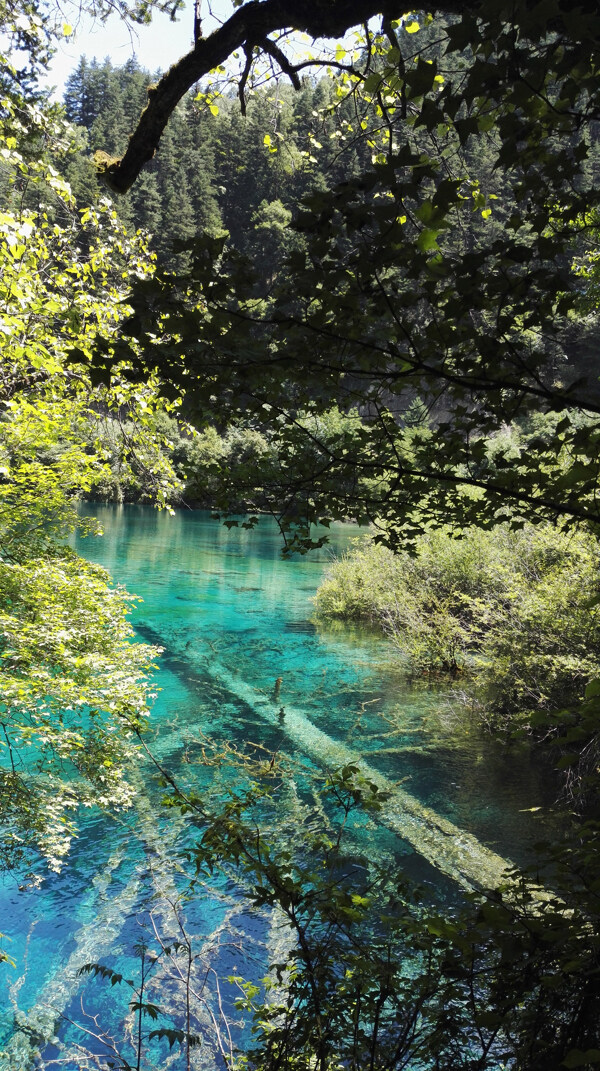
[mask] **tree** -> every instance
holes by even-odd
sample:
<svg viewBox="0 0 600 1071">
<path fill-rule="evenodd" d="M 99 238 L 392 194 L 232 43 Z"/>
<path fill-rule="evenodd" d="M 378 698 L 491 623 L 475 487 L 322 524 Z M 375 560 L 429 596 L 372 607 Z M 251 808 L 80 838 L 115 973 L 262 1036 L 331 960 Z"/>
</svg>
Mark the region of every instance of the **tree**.
<svg viewBox="0 0 600 1071">
<path fill-rule="evenodd" d="M 185 391 L 187 409 L 198 422 L 249 420 L 279 442 L 286 458 L 275 478 L 289 472 L 281 524 L 299 526 L 299 543 L 310 545 L 309 522 L 345 514 L 378 520 L 382 537 L 393 544 L 396 531 L 409 538 L 429 522 L 523 522 L 523 515 L 596 524 L 598 395 L 556 378 L 564 339 L 582 305 L 581 282 L 571 267 L 594 227 L 598 193 L 585 175 L 584 158 L 598 112 L 595 70 L 598 24 L 594 3 L 498 4 L 451 0 L 436 7 L 449 21 L 437 24 L 367 0 L 308 5 L 292 0 L 247 3 L 159 82 L 122 162 L 105 162 L 106 179 L 122 190 L 151 154 L 175 102 L 195 80 L 238 48 L 244 54 L 240 96 L 261 53 L 298 83 L 299 74 L 273 35 L 286 25 L 331 38 L 383 11 L 381 29 L 365 28 L 354 60 L 340 44 L 338 92 L 355 104 L 354 150 L 373 159 L 344 185 L 320 190 L 305 202 L 298 220 L 307 248 L 291 251 L 287 272 L 274 293 L 264 293 L 244 262 L 214 236 L 192 243 L 190 271 L 141 281 L 132 297 L 133 313 L 118 335 L 106 326 L 102 338 L 72 337 L 70 375 L 119 383 L 119 367 L 132 383 L 159 369 L 166 396 Z M 336 839 L 316 834 L 303 857 L 280 845 L 265 846 L 239 795 L 208 822 L 203 800 L 184 798 L 164 773 L 184 810 L 200 816 L 205 834 L 193 858 L 199 868 L 242 864 L 257 903 L 277 905 L 292 923 L 298 944 L 288 964 L 293 970 L 282 1005 L 256 1011 L 261 1044 L 255 1067 L 333 1066 L 340 1051 L 348 1066 L 395 1066 L 414 1057 L 410 1032 L 427 1018 L 429 1030 L 415 1061 L 448 1067 L 482 1068 L 508 1061 L 515 1067 L 580 1066 L 598 1063 L 597 827 L 591 822 L 557 852 L 559 896 L 540 897 L 529 879 L 482 899 L 465 922 L 414 916 L 397 889 L 341 887 Z M 485 171 L 501 170 L 504 227 L 499 239 L 492 202 L 471 172 L 482 144 L 488 149 Z M 373 804 L 374 790 L 347 768 L 330 781 L 345 818 L 361 799 Z M 551 412 L 546 428 L 526 429 L 520 448 L 504 449 L 501 427 L 533 409 Z M 599 717 L 593 686 L 582 712 L 563 716 L 570 742 L 579 746 Z M 407 998 L 402 956 L 412 944 L 433 970 Z M 332 434 L 324 415 L 337 406 L 354 414 Z M 345 1031 L 348 1010 L 355 1030 L 351 1039 Z M 378 910 L 369 914 L 371 892 Z"/>
<path fill-rule="evenodd" d="M 277 267 L 283 262 L 290 245 L 301 243 L 290 228 L 291 214 L 279 200 L 269 202 L 262 200 L 252 218 L 252 227 L 254 238 L 254 267 L 258 277 L 264 279 L 269 288 L 272 284 Z"/>
<path fill-rule="evenodd" d="M 584 163 L 594 141 L 600 98 L 594 72 L 594 45 L 600 34 L 600 21 L 591 4 L 546 6 L 461 4 L 438 4 L 438 22 L 384 8 L 380 29 L 365 28 L 355 55 L 339 46 L 337 94 L 355 102 L 354 144 L 368 146 L 372 163 L 346 182 L 304 198 L 295 225 L 303 234 L 307 251 L 291 252 L 280 284 L 262 307 L 260 284 L 221 242 L 198 242 L 188 278 L 140 283 L 121 344 L 95 361 L 108 377 L 111 361 L 128 355 L 127 333 L 143 344 L 140 377 L 152 366 L 185 393 L 189 413 L 197 423 L 250 417 L 274 435 L 305 436 L 296 419 L 300 410 L 359 409 L 365 423 L 352 448 L 334 453 L 321 441 L 321 474 L 290 467 L 289 493 L 280 513 L 283 527 L 298 526 L 302 537 L 312 521 L 349 516 L 378 523 L 386 541 L 413 537 L 426 517 L 438 523 L 489 525 L 510 516 L 597 524 L 598 434 L 595 417 L 582 425 L 572 411 L 599 412 L 600 396 L 592 375 L 582 385 L 577 376 L 577 322 L 584 295 L 572 259 L 592 242 L 598 191 Z M 125 188 L 146 160 L 179 92 L 248 39 L 295 80 L 299 74 L 267 36 L 284 23 L 327 37 L 377 13 L 370 4 L 297 5 L 244 4 L 223 27 L 202 42 L 158 83 L 121 162 L 111 164 L 104 176 L 115 189 Z M 530 436 L 523 450 L 490 454 L 487 439 L 533 410 L 562 413 L 551 430 Z M 437 416 L 406 436 L 406 411 L 416 395 Z M 500 173 L 502 189 L 492 194 L 473 172 L 473 159 L 482 174 Z M 165 310 L 157 341 L 156 312 Z"/>
<path fill-rule="evenodd" d="M 150 679 L 156 650 L 134 643 L 128 617 L 134 599 L 112 582 L 106 572 L 75 555 L 64 542 L 75 528 L 86 530 L 76 511 L 77 499 L 106 474 L 107 464 L 99 427 L 104 413 L 128 413 L 128 435 L 119 443 L 123 465 L 135 471 L 142 457 L 151 474 L 155 500 L 166 500 L 172 489 L 173 473 L 154 436 L 153 413 L 166 407 L 157 398 L 155 384 L 136 389 L 120 373 L 108 392 L 69 367 L 67 358 L 74 346 L 88 354 L 98 334 L 111 330 L 120 318 L 125 262 L 140 273 L 153 270 L 142 241 L 128 238 L 109 205 L 77 214 L 69 190 L 41 160 L 31 169 L 10 139 L 4 138 L 2 152 L 13 185 L 26 182 L 51 190 L 55 203 L 43 211 L 0 212 L 0 674 L 2 697 L 0 717 L 0 810 L 4 827 L 1 867 L 23 866 L 41 853 L 51 868 L 60 869 L 77 828 L 77 810 L 82 806 L 129 807 L 134 796 L 130 777 L 139 733 L 143 730 L 153 695 Z M 62 207 L 62 226 L 53 221 L 57 203 Z"/>
</svg>

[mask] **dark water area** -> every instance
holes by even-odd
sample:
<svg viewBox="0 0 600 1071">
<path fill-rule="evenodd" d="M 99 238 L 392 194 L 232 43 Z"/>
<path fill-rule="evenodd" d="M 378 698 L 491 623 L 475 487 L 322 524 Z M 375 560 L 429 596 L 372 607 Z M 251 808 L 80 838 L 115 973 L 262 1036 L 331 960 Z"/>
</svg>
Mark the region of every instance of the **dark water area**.
<svg viewBox="0 0 600 1071">
<path fill-rule="evenodd" d="M 332 530 L 330 546 L 310 556 L 282 560 L 280 536 L 272 522 L 262 518 L 256 530 L 226 529 L 203 512 L 179 512 L 173 517 L 144 507 L 84 506 L 85 513 L 98 516 L 105 535 L 76 540 L 77 551 L 108 569 L 115 579 L 143 599 L 132 618 L 140 639 L 163 647 L 148 745 L 162 764 L 191 786 L 228 778 L 228 771 L 202 768 L 202 746 L 206 735 L 242 747 L 249 739 L 259 748 L 286 754 L 320 773 L 351 759 L 363 762 L 383 784 L 398 788 L 394 813 L 366 823 L 354 833 L 356 844 L 400 864 L 414 877 L 458 894 L 451 861 L 436 868 L 436 839 L 456 840 L 458 856 L 478 851 L 518 863 L 528 862 L 552 799 L 543 774 L 525 748 L 500 746 L 477 732 L 442 689 L 407 682 L 393 646 L 369 630 L 315 622 L 311 601 L 334 553 L 341 554 L 360 533 L 354 526 L 339 526 Z M 134 1028 L 126 1010 L 132 992 L 98 979 L 79 979 L 75 972 L 85 962 L 101 962 L 134 980 L 140 972 L 135 943 L 176 936 L 181 922 L 205 954 L 206 976 L 198 1013 L 201 1030 L 212 1040 L 194 1054 L 194 1068 L 222 1066 L 221 1054 L 231 1042 L 216 1007 L 235 1022 L 233 1042 L 243 1046 L 248 1027 L 234 1009 L 235 985 L 223 981 L 228 976 L 260 977 L 282 936 L 265 915 L 250 912 L 240 892 L 225 874 L 185 895 L 187 877 L 177 862 L 177 852 L 191 834 L 183 819 L 163 812 L 152 766 L 143 762 L 137 772 L 139 799 L 134 809 L 110 817 L 94 811 L 84 817 L 67 866 L 35 890 L 21 891 L 16 877 L 2 886 L 2 930 L 12 938 L 9 950 L 17 968 L 0 965 L 0 1070 L 108 1067 L 106 1041 L 98 1041 L 97 1023 L 121 1039 Z M 161 1007 L 177 1009 L 177 978 L 173 965 L 169 971 L 155 970 Z M 290 786 L 281 822 L 293 825 L 311 795 L 307 785 Z M 156 1066 L 178 1068 L 176 1057 L 165 1044 L 155 1052 Z M 416 833 L 403 837 L 403 801 L 413 810 Z M 56 1039 L 36 1057 L 30 1029 Z M 432 833 L 430 848 L 419 850 L 419 821 Z M 101 1063 L 82 1063 L 81 1044 Z M 89 1028 L 83 1035 L 74 1022 Z"/>
</svg>

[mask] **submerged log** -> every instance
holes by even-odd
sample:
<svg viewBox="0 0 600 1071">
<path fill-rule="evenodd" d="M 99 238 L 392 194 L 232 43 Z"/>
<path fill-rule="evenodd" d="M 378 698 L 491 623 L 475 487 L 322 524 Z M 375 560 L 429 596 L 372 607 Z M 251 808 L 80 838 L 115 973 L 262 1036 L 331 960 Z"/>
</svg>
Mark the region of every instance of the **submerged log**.
<svg viewBox="0 0 600 1071">
<path fill-rule="evenodd" d="M 380 792 L 385 792 L 387 800 L 376 818 L 397 834 L 438 870 L 451 878 L 467 890 L 498 887 L 505 879 L 513 864 L 482 844 L 475 836 L 459 828 L 365 762 L 359 753 L 316 727 L 305 712 L 286 703 L 284 720 L 280 717 L 271 699 L 237 676 L 221 663 L 212 660 L 203 667 L 209 676 L 221 682 L 227 690 L 250 707 L 260 717 L 277 726 L 306 755 L 317 764 L 330 770 L 349 764 L 356 764 L 364 776 L 375 784 Z"/>
</svg>

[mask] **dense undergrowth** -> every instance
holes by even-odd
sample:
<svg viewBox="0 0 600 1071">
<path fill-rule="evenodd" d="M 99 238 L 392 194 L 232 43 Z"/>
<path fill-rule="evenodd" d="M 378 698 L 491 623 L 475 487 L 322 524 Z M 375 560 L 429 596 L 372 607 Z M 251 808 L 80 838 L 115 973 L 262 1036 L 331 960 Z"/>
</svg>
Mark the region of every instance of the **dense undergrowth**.
<svg viewBox="0 0 600 1071">
<path fill-rule="evenodd" d="M 300 413 L 297 423 L 308 430 L 300 443 L 279 441 L 250 423 L 235 425 L 221 431 L 210 425 L 199 431 L 162 411 L 149 414 L 152 431 L 152 452 L 140 441 L 137 426 L 131 414 L 100 413 L 88 422 L 83 433 L 84 445 L 89 452 L 98 452 L 104 460 L 104 467 L 86 494 L 89 500 L 122 503 L 152 503 L 156 501 L 156 477 L 158 467 L 166 467 L 172 475 L 168 496 L 170 505 L 197 508 L 222 509 L 227 512 L 244 511 L 276 512 L 278 504 L 277 486 L 290 455 L 303 449 L 305 465 L 316 467 L 322 462 L 325 448 L 336 448 L 363 423 L 356 412 L 345 414 L 335 407 L 318 418 Z M 319 435 L 319 442 L 312 443 L 311 436 Z"/>
<path fill-rule="evenodd" d="M 369 539 L 359 540 L 347 555 L 335 562 L 318 592 L 316 606 L 319 617 L 368 621 L 386 633 L 396 645 L 409 675 L 450 675 L 456 697 L 467 702 L 478 720 L 499 734 L 517 731 L 554 738 L 562 736 L 552 718 L 583 696 L 587 685 L 600 672 L 600 613 L 593 597 L 598 588 L 600 558 L 596 540 L 583 533 L 564 533 L 552 527 L 526 525 L 516 532 L 505 525 L 492 531 L 468 530 L 458 540 L 449 532 L 431 532 L 422 536 L 416 556 L 393 552 Z"/>
</svg>

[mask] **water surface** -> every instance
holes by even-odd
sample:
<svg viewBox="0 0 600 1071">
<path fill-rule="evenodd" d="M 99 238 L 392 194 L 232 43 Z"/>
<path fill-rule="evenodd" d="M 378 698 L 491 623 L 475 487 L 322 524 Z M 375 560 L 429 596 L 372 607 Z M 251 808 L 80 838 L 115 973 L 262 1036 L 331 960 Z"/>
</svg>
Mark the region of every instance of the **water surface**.
<svg viewBox="0 0 600 1071">
<path fill-rule="evenodd" d="M 226 529 L 203 512 L 179 512 L 172 516 L 142 507 L 87 507 L 100 519 L 105 535 L 76 540 L 79 552 L 109 569 L 115 579 L 144 599 L 133 617 L 140 638 L 164 647 L 149 744 L 161 762 L 188 783 L 202 784 L 202 740 L 205 733 L 241 746 L 246 741 L 302 759 L 301 735 L 291 725 L 314 726 L 316 744 L 309 748 L 308 767 L 321 768 L 318 740 L 332 741 L 340 753 L 362 757 L 373 770 L 504 858 L 524 862 L 539 834 L 539 821 L 528 810 L 545 803 L 541 774 L 524 749 L 500 747 L 474 731 L 442 690 L 407 682 L 391 645 L 367 629 L 315 624 L 311 601 L 333 554 L 342 552 L 359 533 L 353 526 L 336 526 L 330 547 L 306 557 L 282 560 L 280 535 L 272 522 L 262 518 L 256 530 Z M 0 1043 L 9 1046 L 0 1068 L 15 1071 L 33 1066 L 30 1034 L 14 1025 L 43 1019 L 40 1034 L 63 1013 L 59 1046 L 45 1045 L 40 1067 L 73 1071 L 83 1065 L 75 1047 L 83 1040 L 89 1050 L 105 1056 L 107 1044 L 77 1031 L 70 1021 L 90 1026 L 97 1020 L 122 1038 L 128 993 L 99 980 L 75 980 L 75 968 L 88 961 L 101 961 L 135 980 L 140 967 L 132 948 L 141 939 L 177 935 L 180 920 L 204 948 L 214 1004 L 216 980 L 234 971 L 259 977 L 277 939 L 267 919 L 249 912 L 242 897 L 225 877 L 181 902 L 186 877 L 173 867 L 173 856 L 187 834 L 182 821 L 163 814 L 151 767 L 139 767 L 140 804 L 130 813 L 111 817 L 91 813 L 84 823 L 68 865 L 60 875 L 49 875 L 40 889 L 24 892 L 11 879 L 2 888 L 2 929 L 11 934 L 16 970 L 0 967 L 3 991 Z M 388 824 L 370 822 L 363 831 L 371 849 L 398 859 L 419 880 L 443 884 L 432 866 Z M 166 1008 L 177 1005 L 177 978 L 157 967 L 157 989 Z M 294 809 L 306 805 L 306 785 L 289 791 L 289 810 L 281 822 L 294 823 Z M 197 1067 L 219 1063 L 218 1046 L 194 1057 Z M 220 1000 L 233 1019 L 232 994 L 224 983 Z M 216 1032 L 208 1004 L 204 1011 L 206 1036 Z M 244 1037 L 245 1025 L 239 1024 L 237 1040 Z"/>
</svg>

